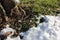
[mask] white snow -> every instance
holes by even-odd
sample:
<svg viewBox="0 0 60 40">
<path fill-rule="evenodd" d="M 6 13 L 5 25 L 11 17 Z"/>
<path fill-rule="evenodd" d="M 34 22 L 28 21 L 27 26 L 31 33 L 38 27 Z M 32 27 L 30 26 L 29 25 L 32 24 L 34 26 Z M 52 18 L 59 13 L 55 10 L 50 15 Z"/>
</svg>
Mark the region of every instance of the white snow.
<svg viewBox="0 0 60 40">
<path fill-rule="evenodd" d="M 8 23 L 6 26 L 6 29 L 5 27 L 2 31 L 1 29 L 0 35 L 5 35 L 7 31 L 8 32 L 12 32 L 9 36 L 8 35 L 6 40 L 20 40 L 20 37 L 18 36 L 14 38 L 12 38 L 10 37 L 14 34 L 15 30 L 9 27 Z"/>
<path fill-rule="evenodd" d="M 20 0 L 13 0 L 17 3 L 20 3 Z"/>
<path fill-rule="evenodd" d="M 30 29 L 25 33 L 24 32 L 24 36 L 23 40 L 60 40 L 60 16 L 49 16 L 48 15 L 44 16 L 44 17 L 46 21 L 42 23 L 39 24 L 36 28 L 34 27 Z"/>
</svg>

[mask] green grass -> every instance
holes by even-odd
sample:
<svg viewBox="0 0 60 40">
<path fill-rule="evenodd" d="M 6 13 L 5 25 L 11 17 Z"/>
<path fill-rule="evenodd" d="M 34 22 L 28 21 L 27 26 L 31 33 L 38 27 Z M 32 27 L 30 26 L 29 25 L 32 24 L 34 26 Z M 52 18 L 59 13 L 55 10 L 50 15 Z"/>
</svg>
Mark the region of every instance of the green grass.
<svg viewBox="0 0 60 40">
<path fill-rule="evenodd" d="M 39 14 L 44 14 L 48 15 L 53 14 L 55 15 L 55 11 L 54 13 L 53 10 L 58 10 L 56 9 L 60 7 L 59 5 L 59 3 L 60 5 L 59 0 L 22 0 L 21 3 L 22 6 L 28 6 L 26 7 L 31 6 L 33 10 L 31 11 L 34 11 L 38 13 Z"/>
</svg>

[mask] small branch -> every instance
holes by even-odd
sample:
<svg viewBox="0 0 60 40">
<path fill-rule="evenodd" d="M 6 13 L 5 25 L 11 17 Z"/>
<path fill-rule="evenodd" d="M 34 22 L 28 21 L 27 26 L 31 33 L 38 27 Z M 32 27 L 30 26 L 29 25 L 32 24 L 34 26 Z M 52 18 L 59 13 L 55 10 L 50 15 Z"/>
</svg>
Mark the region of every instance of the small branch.
<svg viewBox="0 0 60 40">
<path fill-rule="evenodd" d="M 22 9 L 19 5 L 19 7 L 26 17 L 26 13 L 24 9 Z"/>
<path fill-rule="evenodd" d="M 6 12 L 0 2 L 0 7 L 2 10 L 4 14 L 4 16 L 6 16 Z"/>
</svg>

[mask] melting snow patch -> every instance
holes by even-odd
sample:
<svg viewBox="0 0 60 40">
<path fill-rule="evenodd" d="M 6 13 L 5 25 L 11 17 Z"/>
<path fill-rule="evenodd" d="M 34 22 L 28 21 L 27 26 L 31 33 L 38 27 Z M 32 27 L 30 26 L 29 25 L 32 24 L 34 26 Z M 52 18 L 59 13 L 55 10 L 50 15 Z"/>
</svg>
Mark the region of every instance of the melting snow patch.
<svg viewBox="0 0 60 40">
<path fill-rule="evenodd" d="M 45 16 L 45 20 L 47 20 L 44 22 L 39 24 L 36 28 L 33 27 L 33 28 L 29 29 L 29 31 L 28 31 L 24 34 L 24 38 L 22 40 L 60 40 L 60 25 L 59 24 L 60 24 L 60 17 L 59 16 L 48 16 L 49 15 Z M 47 22 L 46 22 L 47 21 Z M 26 35 L 25 35 L 26 34 Z"/>
</svg>

